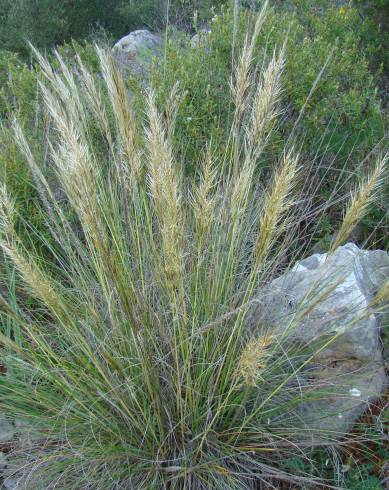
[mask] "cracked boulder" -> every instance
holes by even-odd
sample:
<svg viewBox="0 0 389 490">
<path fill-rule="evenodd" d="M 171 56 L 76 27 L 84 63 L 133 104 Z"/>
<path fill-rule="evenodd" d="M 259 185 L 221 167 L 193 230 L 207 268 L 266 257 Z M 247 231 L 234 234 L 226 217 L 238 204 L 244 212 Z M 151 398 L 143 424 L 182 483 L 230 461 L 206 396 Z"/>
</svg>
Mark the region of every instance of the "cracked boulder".
<svg viewBox="0 0 389 490">
<path fill-rule="evenodd" d="M 3 444 L 8 442 L 11 441 L 14 435 L 14 427 L 12 423 L 3 415 L 0 414 L 0 444 Z"/>
<path fill-rule="evenodd" d="M 357 420 L 374 400 L 382 395 L 387 385 L 379 330 L 387 320 L 382 312 L 378 313 L 371 308 L 372 299 L 378 290 L 389 278 L 389 257 L 386 252 L 359 249 L 356 245 L 350 243 L 338 248 L 333 254 L 316 254 L 297 263 L 292 269 L 270 283 L 264 290 L 261 301 L 249 310 L 247 318 L 248 324 L 253 330 L 260 325 L 267 325 L 278 339 L 284 338 L 288 342 L 306 346 L 321 345 L 305 368 L 296 374 L 296 383 L 307 390 L 315 390 L 319 396 L 301 404 L 294 414 L 309 434 L 322 432 L 324 439 L 337 440 L 350 431 Z"/>
<path fill-rule="evenodd" d="M 160 55 L 162 51 L 163 41 L 161 36 L 146 30 L 136 30 L 123 37 L 113 46 L 112 53 L 119 67 L 124 74 L 143 78 L 147 77 L 147 73 L 153 57 Z"/>
</svg>

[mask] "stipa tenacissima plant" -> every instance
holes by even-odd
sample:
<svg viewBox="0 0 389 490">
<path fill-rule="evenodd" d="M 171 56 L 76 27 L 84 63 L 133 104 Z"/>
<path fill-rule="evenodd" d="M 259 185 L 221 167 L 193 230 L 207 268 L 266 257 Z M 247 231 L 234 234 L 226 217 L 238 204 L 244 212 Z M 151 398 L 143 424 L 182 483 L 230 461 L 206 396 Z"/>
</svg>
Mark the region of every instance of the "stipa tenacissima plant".
<svg viewBox="0 0 389 490">
<path fill-rule="evenodd" d="M 248 307 L 260 297 L 261 288 L 274 273 L 288 245 L 296 242 L 301 219 L 296 211 L 302 200 L 296 196 L 302 174 L 298 155 L 291 145 L 282 153 L 266 190 L 258 186 L 257 164 L 279 107 L 284 52 L 275 53 L 261 76 L 254 68 L 250 52 L 265 14 L 261 13 L 251 39 L 245 43 L 232 85 L 232 95 L 237 105 L 228 152 L 231 171 L 226 170 L 226 162 L 213 161 L 212 144 L 205 150 L 199 180 L 186 182 L 172 149 L 177 85 L 173 89 L 167 121 L 162 117 L 151 90 L 147 98 L 145 131 L 141 131 L 127 96 L 125 85 L 109 55 L 97 47 L 105 89 L 80 62 L 78 73 L 72 72 L 58 55 L 57 71 L 36 52 L 45 77 L 40 89 L 56 132 L 50 134 L 51 160 L 82 234 L 69 221 L 69 213 L 60 208 L 16 121 L 14 125 L 15 138 L 30 167 L 44 206 L 53 240 L 43 242 L 51 258 L 44 263 L 20 239 L 13 223 L 17 218 L 11 196 L 1 187 L 0 245 L 17 270 L 32 303 L 9 304 L 1 297 L 2 310 L 24 334 L 20 342 L 1 334 L 7 373 L 0 377 L 0 410 L 14 419 L 23 420 L 31 441 L 15 439 L 11 459 L 15 466 L 15 475 L 26 488 L 107 489 L 121 488 L 154 489 L 267 488 L 275 478 L 299 485 L 315 481 L 311 474 L 291 475 L 282 463 L 307 443 L 305 430 L 295 411 L 305 400 L 305 393 L 291 381 L 307 364 L 315 351 L 288 342 L 287 335 L 277 339 L 264 324 L 248 331 L 245 320 Z M 353 198 L 336 245 L 346 238 L 355 221 L 349 214 L 362 209 L 379 182 L 384 160 L 379 159 L 376 170 Z M 106 151 L 96 150 L 87 120 L 94 117 Z M 102 91 L 106 91 L 115 120 L 110 122 Z"/>
</svg>

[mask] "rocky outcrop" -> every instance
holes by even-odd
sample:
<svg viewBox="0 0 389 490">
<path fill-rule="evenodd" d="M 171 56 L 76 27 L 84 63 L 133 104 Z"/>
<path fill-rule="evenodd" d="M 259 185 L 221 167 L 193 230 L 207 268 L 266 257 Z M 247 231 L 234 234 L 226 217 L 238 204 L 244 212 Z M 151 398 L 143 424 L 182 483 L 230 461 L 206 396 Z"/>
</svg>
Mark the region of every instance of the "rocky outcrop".
<svg viewBox="0 0 389 490">
<path fill-rule="evenodd" d="M 210 32 L 211 34 L 211 29 L 207 28 L 202 28 L 192 37 L 190 41 L 190 45 L 193 49 L 201 47 L 205 45 L 206 45 Z"/>
<path fill-rule="evenodd" d="M 5 415 L 0 415 L 0 444 L 7 442 L 13 437 L 14 433 L 14 428 L 10 421 L 7 420 L 4 416 Z"/>
<path fill-rule="evenodd" d="M 151 61 L 154 56 L 158 56 L 162 52 L 163 41 L 162 37 L 147 30 L 136 30 L 121 38 L 114 46 L 112 50 L 113 55 L 120 68 L 125 74 L 142 77 L 146 76 Z"/>
<path fill-rule="evenodd" d="M 307 429 L 319 429 L 331 434 L 331 439 L 338 438 L 350 431 L 357 418 L 361 415 L 372 400 L 381 395 L 387 382 L 385 372 L 380 339 L 380 326 L 383 320 L 382 313 L 378 314 L 369 306 L 377 290 L 389 277 L 389 255 L 382 251 L 365 251 L 350 243 L 337 249 L 333 254 L 316 254 L 299 262 L 288 272 L 271 282 L 265 289 L 262 300 L 250 309 L 248 316 L 248 324 L 253 330 L 259 325 L 266 324 L 278 338 L 285 338 L 287 343 L 310 346 L 314 344 L 323 345 L 329 340 L 328 345 L 315 355 L 303 371 L 297 373 L 297 381 L 302 388 L 320 390 L 320 399 L 302 404 L 295 414 Z"/>
<path fill-rule="evenodd" d="M 15 434 L 15 427 L 13 423 L 12 423 L 3 416 L 5 415 L 0 415 L 0 448 L 6 447 L 13 439 Z M 0 490 L 8 490 L 16 488 L 14 482 L 12 478 L 7 478 L 8 463 L 6 454 L 0 450 Z"/>
<path fill-rule="evenodd" d="M 34 445 L 37 439 L 32 427 L 26 420 L 20 419 L 16 419 L 12 421 L 8 420 L 3 416 L 0 416 L 0 490 L 9 490 L 34 489 L 41 488 L 38 481 L 28 472 L 21 471 L 22 464 L 17 463 L 17 453 L 10 453 L 2 452 L 1 449 L 8 449 L 16 444 L 20 453 L 28 452 Z"/>
</svg>

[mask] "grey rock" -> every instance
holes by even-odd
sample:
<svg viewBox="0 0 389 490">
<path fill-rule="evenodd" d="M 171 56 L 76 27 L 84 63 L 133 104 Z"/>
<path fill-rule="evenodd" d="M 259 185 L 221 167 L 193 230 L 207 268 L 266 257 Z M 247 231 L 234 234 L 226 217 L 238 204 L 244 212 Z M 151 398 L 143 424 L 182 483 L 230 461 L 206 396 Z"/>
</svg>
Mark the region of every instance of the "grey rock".
<svg viewBox="0 0 389 490">
<path fill-rule="evenodd" d="M 3 443 L 8 442 L 13 439 L 14 433 L 14 428 L 11 422 L 6 419 L 4 415 L 0 415 L 0 443 Z"/>
<path fill-rule="evenodd" d="M 159 55 L 162 51 L 163 41 L 162 37 L 147 30 L 136 30 L 123 37 L 113 46 L 112 53 L 117 62 L 119 67 L 124 73 L 142 77 L 147 76 L 147 72 L 152 58 Z"/>
<path fill-rule="evenodd" d="M 6 461 L 6 465 L 0 474 L 3 480 L 2 482 L 3 486 L 2 487 L 0 483 L 0 490 L 27 490 L 33 487 L 25 483 L 29 481 L 29 472 L 25 470 L 23 463 L 15 464 L 15 458 L 18 457 L 14 454 L 8 454 Z"/>
<path fill-rule="evenodd" d="M 7 461 L 6 454 L 0 451 L 0 473 L 6 467 L 7 463 Z"/>
<path fill-rule="evenodd" d="M 203 28 L 192 37 L 190 41 L 190 45 L 193 49 L 204 46 L 206 44 L 208 35 L 212 32 L 209 28 Z"/>
<path fill-rule="evenodd" d="M 298 376 L 298 385 L 320 390 L 323 395 L 320 399 L 301 404 L 294 414 L 306 428 L 333 431 L 332 437 L 339 438 L 349 432 L 357 419 L 374 399 L 382 394 L 387 383 L 380 339 L 380 326 L 385 317 L 373 311 L 369 305 L 376 292 L 389 277 L 389 255 L 382 251 L 365 251 L 351 243 L 339 248 L 331 255 L 315 254 L 297 263 L 292 269 L 270 283 L 263 292 L 262 299 L 249 310 L 247 320 L 249 327 L 253 330 L 259 325 L 267 325 L 283 342 L 309 346 L 316 341 L 321 343 L 337 334 L 338 338 L 314 356 L 312 360 Z"/>
<path fill-rule="evenodd" d="M 16 490 L 19 488 L 21 488 L 18 483 L 18 480 L 10 478 L 6 478 L 3 483 L 3 488 L 6 490 Z"/>
</svg>

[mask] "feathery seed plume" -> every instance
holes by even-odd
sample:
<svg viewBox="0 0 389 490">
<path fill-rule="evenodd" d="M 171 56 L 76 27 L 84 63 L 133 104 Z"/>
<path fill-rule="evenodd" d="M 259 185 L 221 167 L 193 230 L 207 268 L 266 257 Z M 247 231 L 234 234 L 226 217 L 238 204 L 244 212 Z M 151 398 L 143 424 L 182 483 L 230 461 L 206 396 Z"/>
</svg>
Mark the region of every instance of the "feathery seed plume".
<svg viewBox="0 0 389 490">
<path fill-rule="evenodd" d="M 212 223 L 215 206 L 215 196 L 212 196 L 212 191 L 216 182 L 217 173 L 212 156 L 211 149 L 208 147 L 206 155 L 202 162 L 202 173 L 199 185 L 195 188 L 192 203 L 195 217 L 199 234 L 200 237 L 205 235 Z"/>
<path fill-rule="evenodd" d="M 244 384 L 254 387 L 261 376 L 261 372 L 267 365 L 270 353 L 268 348 L 272 345 L 273 335 L 268 334 L 257 338 L 250 339 L 241 354 L 238 366 L 238 371 L 241 378 L 243 378 Z"/>
<path fill-rule="evenodd" d="M 164 256 L 164 264 L 165 274 L 172 284 L 176 286 L 180 279 L 182 270 L 182 253 L 181 249 L 183 218 L 181 211 L 178 178 L 173 163 L 173 158 L 171 146 L 166 136 L 166 132 L 162 122 L 161 116 L 157 110 L 154 93 L 151 91 L 148 98 L 148 108 L 147 113 L 150 127 L 145 131 L 148 142 L 150 162 L 149 171 L 149 186 L 153 197 L 156 214 L 160 227 Z"/>
<path fill-rule="evenodd" d="M 378 157 L 376 165 L 373 171 L 363 182 L 358 185 L 358 189 L 352 192 L 350 201 L 341 226 L 330 248 L 330 253 L 340 246 L 341 244 L 345 242 L 355 227 L 367 213 L 370 205 L 374 200 L 384 181 L 384 175 L 385 167 L 389 157 L 389 153 Z"/>
<path fill-rule="evenodd" d="M 255 247 L 254 252 L 255 257 L 253 271 L 257 270 L 266 258 L 272 246 L 279 235 L 284 231 L 285 227 L 281 221 L 294 204 L 294 200 L 291 194 L 297 182 L 299 174 L 299 169 L 298 164 L 299 158 L 292 149 L 285 153 L 282 162 L 280 170 L 276 171 L 271 186 L 271 190 L 266 193 L 259 222 L 259 233 Z"/>
</svg>

